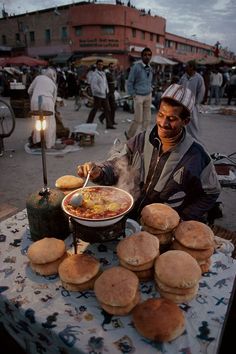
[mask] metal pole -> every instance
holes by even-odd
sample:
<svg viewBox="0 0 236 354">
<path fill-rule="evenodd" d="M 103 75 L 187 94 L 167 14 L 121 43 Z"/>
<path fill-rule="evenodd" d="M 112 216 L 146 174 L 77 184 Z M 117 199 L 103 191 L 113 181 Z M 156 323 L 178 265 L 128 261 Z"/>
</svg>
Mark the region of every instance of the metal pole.
<svg viewBox="0 0 236 354">
<path fill-rule="evenodd" d="M 42 128 L 40 132 L 41 142 L 41 146 L 42 158 L 43 174 L 44 187 L 43 192 L 45 193 L 49 192 L 47 185 L 47 174 L 46 161 L 45 144 L 44 130 Z"/>
</svg>

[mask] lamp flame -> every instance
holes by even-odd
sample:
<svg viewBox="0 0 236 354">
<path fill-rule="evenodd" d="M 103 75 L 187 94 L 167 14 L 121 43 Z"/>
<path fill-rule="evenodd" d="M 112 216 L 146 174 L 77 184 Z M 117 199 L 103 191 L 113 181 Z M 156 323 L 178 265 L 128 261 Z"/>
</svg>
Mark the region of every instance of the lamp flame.
<svg viewBox="0 0 236 354">
<path fill-rule="evenodd" d="M 35 125 L 35 129 L 38 131 L 43 131 L 41 130 L 45 131 L 46 129 L 47 123 L 46 125 L 46 120 L 44 116 L 42 117 L 38 116 L 36 119 Z"/>
</svg>

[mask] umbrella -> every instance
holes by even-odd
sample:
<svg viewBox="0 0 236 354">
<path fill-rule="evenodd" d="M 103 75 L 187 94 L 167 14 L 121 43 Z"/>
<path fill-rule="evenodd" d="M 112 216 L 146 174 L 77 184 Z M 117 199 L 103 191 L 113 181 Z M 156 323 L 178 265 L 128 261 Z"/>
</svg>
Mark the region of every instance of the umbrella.
<svg viewBox="0 0 236 354">
<path fill-rule="evenodd" d="M 20 65 L 33 66 L 44 66 L 48 65 L 48 62 L 44 60 L 38 59 L 33 58 L 28 56 L 16 56 L 18 57 L 4 58 L 4 64 L 1 65 L 15 65 L 22 66 Z"/>
<path fill-rule="evenodd" d="M 178 64 L 178 63 L 167 58 L 162 56 L 160 56 L 156 55 L 158 56 L 153 56 L 151 60 L 151 64 L 152 63 L 163 65 L 174 65 Z"/>
<path fill-rule="evenodd" d="M 119 60 L 111 57 L 89 56 L 90 57 L 85 57 L 75 62 L 75 65 L 81 65 L 90 66 L 97 63 L 95 62 L 100 59 L 103 60 L 104 65 L 107 66 L 109 65 L 109 63 L 117 64 Z"/>
</svg>

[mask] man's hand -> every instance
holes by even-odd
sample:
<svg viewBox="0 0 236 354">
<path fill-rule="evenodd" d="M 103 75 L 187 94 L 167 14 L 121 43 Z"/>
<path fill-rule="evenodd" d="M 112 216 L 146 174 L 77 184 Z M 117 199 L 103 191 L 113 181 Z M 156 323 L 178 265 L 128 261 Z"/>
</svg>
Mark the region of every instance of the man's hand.
<svg viewBox="0 0 236 354">
<path fill-rule="evenodd" d="M 101 168 L 94 163 L 92 162 L 86 162 L 86 163 L 82 165 L 78 165 L 77 168 L 77 172 L 80 177 L 82 177 L 82 178 L 87 176 L 90 170 L 91 170 L 90 177 L 91 180 L 95 179 L 99 177 L 101 173 Z"/>
</svg>

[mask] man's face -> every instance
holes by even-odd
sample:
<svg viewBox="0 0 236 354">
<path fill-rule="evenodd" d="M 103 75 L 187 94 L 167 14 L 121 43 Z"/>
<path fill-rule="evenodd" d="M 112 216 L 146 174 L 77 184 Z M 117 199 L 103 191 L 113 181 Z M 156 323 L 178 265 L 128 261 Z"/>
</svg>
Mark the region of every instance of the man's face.
<svg viewBox="0 0 236 354">
<path fill-rule="evenodd" d="M 148 65 L 151 59 L 152 55 L 151 51 L 145 51 L 142 55 L 142 59 L 143 63 L 147 65 L 147 63 Z"/>
<path fill-rule="evenodd" d="M 192 76 L 195 72 L 194 68 L 192 66 L 188 65 L 186 67 L 186 73 L 190 76 Z"/>
<path fill-rule="evenodd" d="M 109 65 L 109 69 L 112 73 L 115 69 L 115 68 L 114 64 L 111 64 Z"/>
<path fill-rule="evenodd" d="M 182 129 L 189 121 L 189 119 L 181 119 L 180 115 L 183 109 L 182 107 L 175 107 L 163 101 L 162 100 L 159 111 L 157 114 L 156 120 L 159 138 L 172 138 L 178 135 Z"/>
<path fill-rule="evenodd" d="M 104 70 L 103 69 L 103 63 L 102 62 L 98 62 L 97 65 L 97 69 L 100 71 Z"/>
</svg>

